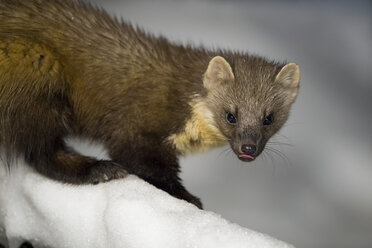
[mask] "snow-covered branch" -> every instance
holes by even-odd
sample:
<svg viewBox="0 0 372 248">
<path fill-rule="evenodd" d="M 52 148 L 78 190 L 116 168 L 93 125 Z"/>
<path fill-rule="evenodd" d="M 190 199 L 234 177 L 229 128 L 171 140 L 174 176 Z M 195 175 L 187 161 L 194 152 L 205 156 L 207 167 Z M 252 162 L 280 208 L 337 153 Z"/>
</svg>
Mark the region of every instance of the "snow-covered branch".
<svg viewBox="0 0 372 248">
<path fill-rule="evenodd" d="M 19 161 L 9 174 L 4 166 L 0 164 L 0 230 L 8 237 L 10 247 L 17 247 L 21 240 L 29 240 L 35 245 L 57 247 L 79 248 L 84 247 L 107 247 L 144 248 L 191 247 L 210 248 L 227 247 L 231 248 L 250 247 L 266 248 L 271 247 L 287 248 L 293 247 L 268 236 L 231 223 L 214 213 L 200 210 L 188 203 L 174 198 L 133 175 L 121 180 L 112 181 L 104 184 L 79 186 L 65 185 L 46 178 L 36 173 Z"/>
</svg>

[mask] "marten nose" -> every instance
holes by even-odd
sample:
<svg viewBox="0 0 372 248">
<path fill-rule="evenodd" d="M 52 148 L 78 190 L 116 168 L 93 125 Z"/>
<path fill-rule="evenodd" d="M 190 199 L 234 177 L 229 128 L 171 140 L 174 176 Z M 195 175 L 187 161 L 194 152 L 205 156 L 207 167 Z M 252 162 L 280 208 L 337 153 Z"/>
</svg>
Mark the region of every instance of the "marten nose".
<svg viewBox="0 0 372 248">
<path fill-rule="evenodd" d="M 241 147 L 241 152 L 247 155 L 251 155 L 255 154 L 256 150 L 256 146 L 252 144 L 243 144 Z"/>
</svg>

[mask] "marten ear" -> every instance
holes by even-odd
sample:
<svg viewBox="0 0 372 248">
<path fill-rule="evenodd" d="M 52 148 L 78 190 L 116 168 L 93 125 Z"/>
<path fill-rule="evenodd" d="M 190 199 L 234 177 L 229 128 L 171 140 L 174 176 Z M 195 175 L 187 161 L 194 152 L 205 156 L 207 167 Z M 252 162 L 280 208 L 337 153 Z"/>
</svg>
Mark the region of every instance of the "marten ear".
<svg viewBox="0 0 372 248">
<path fill-rule="evenodd" d="M 298 65 L 294 63 L 287 63 L 289 64 L 285 65 L 277 75 L 275 79 L 275 81 L 282 84 L 287 92 L 290 99 L 292 101 L 296 98 L 298 91 L 299 82 L 300 76 L 300 69 Z"/>
<path fill-rule="evenodd" d="M 210 60 L 208 67 L 204 75 L 203 81 L 204 87 L 208 90 L 210 90 L 223 83 L 227 81 L 235 80 L 234 79 L 234 75 L 232 71 L 232 69 L 230 65 L 223 57 L 219 56 L 216 56 Z"/>
</svg>

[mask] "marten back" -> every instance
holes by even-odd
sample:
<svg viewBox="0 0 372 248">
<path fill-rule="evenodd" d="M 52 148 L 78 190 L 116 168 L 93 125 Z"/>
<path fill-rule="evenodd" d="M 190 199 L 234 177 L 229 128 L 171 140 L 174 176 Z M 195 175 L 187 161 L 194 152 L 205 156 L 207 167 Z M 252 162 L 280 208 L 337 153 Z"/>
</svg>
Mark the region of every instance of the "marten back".
<svg viewBox="0 0 372 248">
<path fill-rule="evenodd" d="M 154 110 L 160 120 L 169 114 L 169 109 L 176 114 L 169 128 L 180 129 L 180 120 L 186 118 L 188 108 L 191 95 L 202 90 L 200 80 L 210 58 L 203 49 L 188 49 L 181 46 L 174 45 L 162 38 L 156 38 L 124 22 L 120 22 L 103 11 L 82 2 L 56 0 L 46 1 L 16 1 L 0 1 L 0 38 L 8 44 L 16 40 L 21 43 L 41 45 L 44 50 L 39 50 L 40 56 L 44 56 L 44 60 L 49 59 L 48 53 L 60 64 L 59 71 L 65 82 L 64 92 L 69 96 L 79 126 L 73 128 L 90 136 L 101 139 L 106 134 L 99 131 L 111 129 L 110 125 L 116 125 L 107 121 L 102 128 L 102 121 L 94 123 L 105 118 L 110 113 L 118 118 L 124 112 L 132 113 L 134 109 L 147 109 L 146 102 L 150 107 L 158 106 L 158 111 Z M 164 127 L 163 123 L 156 122 L 153 114 L 150 119 L 136 122 L 134 117 L 127 116 L 133 129 L 139 127 L 146 121 L 146 130 L 155 129 L 157 133 Z M 174 70 L 185 75 L 182 78 L 174 74 Z M 132 99 L 143 99 L 140 104 Z M 55 81 L 60 81 L 57 75 L 53 75 Z M 188 83 L 181 82 L 186 76 Z M 178 59 L 182 53 L 182 62 Z M 176 89 L 171 84 L 178 84 Z M 114 111 L 120 109 L 120 114 Z"/>
</svg>

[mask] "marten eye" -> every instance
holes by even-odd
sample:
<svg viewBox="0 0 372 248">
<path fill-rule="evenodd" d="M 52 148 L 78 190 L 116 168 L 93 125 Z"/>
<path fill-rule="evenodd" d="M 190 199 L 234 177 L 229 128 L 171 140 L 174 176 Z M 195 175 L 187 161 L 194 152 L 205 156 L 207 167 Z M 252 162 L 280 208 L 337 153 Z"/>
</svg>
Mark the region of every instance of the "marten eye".
<svg viewBox="0 0 372 248">
<path fill-rule="evenodd" d="M 271 125 L 273 121 L 273 114 L 269 114 L 269 115 L 265 117 L 263 121 L 263 125 Z"/>
<path fill-rule="evenodd" d="M 236 122 L 236 118 L 233 114 L 229 113 L 226 114 L 226 119 L 228 123 L 233 124 L 237 123 Z"/>
</svg>

